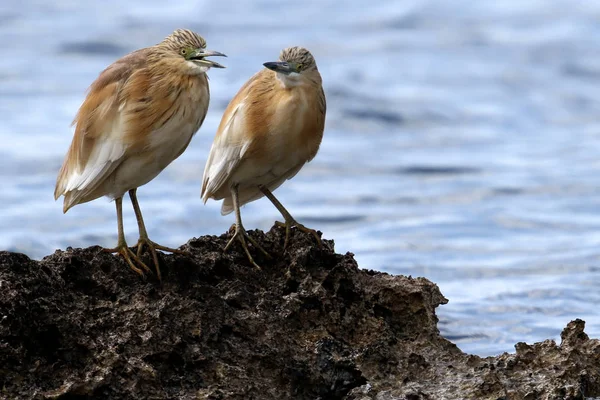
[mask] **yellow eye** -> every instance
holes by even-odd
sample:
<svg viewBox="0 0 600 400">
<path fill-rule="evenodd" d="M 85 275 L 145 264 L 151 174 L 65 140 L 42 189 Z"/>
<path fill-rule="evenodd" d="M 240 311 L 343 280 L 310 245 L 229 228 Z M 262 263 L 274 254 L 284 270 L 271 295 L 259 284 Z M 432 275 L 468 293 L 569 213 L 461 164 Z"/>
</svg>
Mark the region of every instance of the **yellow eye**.
<svg viewBox="0 0 600 400">
<path fill-rule="evenodd" d="M 303 69 L 303 64 L 297 64 L 297 70 L 300 71 Z"/>
<path fill-rule="evenodd" d="M 187 49 L 183 48 L 184 49 L 180 49 L 182 50 L 180 51 L 182 55 L 186 55 L 187 51 Z"/>
</svg>

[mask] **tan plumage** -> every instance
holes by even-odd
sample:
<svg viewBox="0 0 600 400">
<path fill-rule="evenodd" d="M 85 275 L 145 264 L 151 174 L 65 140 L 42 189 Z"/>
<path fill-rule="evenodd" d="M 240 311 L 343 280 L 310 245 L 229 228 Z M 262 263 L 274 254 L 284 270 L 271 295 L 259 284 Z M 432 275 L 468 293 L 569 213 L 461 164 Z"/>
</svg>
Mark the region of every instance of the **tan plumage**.
<svg viewBox="0 0 600 400">
<path fill-rule="evenodd" d="M 202 197 L 205 202 L 210 198 L 223 201 L 221 212 L 227 214 L 236 209 L 234 198 L 237 192 L 239 206 L 268 195 L 286 180 L 294 176 L 304 164 L 313 159 L 319 149 L 324 129 L 326 106 L 321 77 L 313 57 L 308 50 L 300 47 L 292 47 L 281 51 L 279 63 L 264 63 L 268 68 L 257 73 L 243 86 L 227 107 L 214 140 L 205 168 L 202 187 Z M 278 208 L 286 218 L 286 227 L 292 225 L 304 228 L 283 211 L 277 203 Z"/>
<path fill-rule="evenodd" d="M 151 180 L 184 151 L 204 120 L 209 102 L 209 87 L 205 72 L 211 67 L 223 67 L 213 61 L 205 60 L 206 56 L 223 54 L 204 50 L 207 44 L 202 37 L 188 30 L 176 30 L 159 44 L 130 53 L 106 68 L 92 84 L 87 95 L 74 120 L 75 134 L 57 179 L 54 195 L 56 199 L 64 194 L 64 212 L 76 205 L 104 196 L 119 200 L 127 191 L 134 191 Z M 145 232 L 140 212 L 139 219 L 141 237 Z M 119 234 L 119 246 L 125 243 Z M 150 240 L 145 240 L 151 248 Z"/>
</svg>

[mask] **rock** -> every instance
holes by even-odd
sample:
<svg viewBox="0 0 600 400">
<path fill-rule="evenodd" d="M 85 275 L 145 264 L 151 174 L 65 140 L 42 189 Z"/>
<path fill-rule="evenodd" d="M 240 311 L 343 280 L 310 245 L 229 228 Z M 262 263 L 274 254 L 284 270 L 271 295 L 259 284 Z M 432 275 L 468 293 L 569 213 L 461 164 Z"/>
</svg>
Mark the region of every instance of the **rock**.
<svg viewBox="0 0 600 400">
<path fill-rule="evenodd" d="M 275 228 L 265 234 L 257 230 L 250 234 L 275 257 L 272 262 L 255 253 L 262 270 L 252 269 L 237 245 L 228 255 L 221 251 L 229 235 L 194 238 L 182 247 L 190 256 L 160 254 L 164 282 L 140 279 L 120 258 L 101 252 L 100 247 L 60 250 L 38 262 L 18 253 L 0 252 L 0 398 L 15 399 L 313 399 L 383 400 L 452 399 L 578 399 L 600 395 L 600 341 L 587 338 L 582 320 L 573 321 L 564 329 L 560 346 L 550 340 L 532 345 L 516 344 L 516 353 L 484 358 L 465 354 L 438 333 L 435 307 L 447 302 L 435 284 L 423 278 L 413 278 L 359 269 L 351 254 L 336 255 L 330 240 L 320 249 L 310 236 L 295 231 L 289 250 L 282 252 L 283 232 Z"/>
</svg>

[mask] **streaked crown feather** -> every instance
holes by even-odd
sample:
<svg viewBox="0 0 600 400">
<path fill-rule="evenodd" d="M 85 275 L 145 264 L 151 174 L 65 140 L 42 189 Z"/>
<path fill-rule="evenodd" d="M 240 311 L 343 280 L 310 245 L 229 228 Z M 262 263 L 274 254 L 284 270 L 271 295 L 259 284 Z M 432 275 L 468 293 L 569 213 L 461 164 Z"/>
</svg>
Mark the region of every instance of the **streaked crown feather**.
<svg viewBox="0 0 600 400">
<path fill-rule="evenodd" d="M 204 48 L 206 47 L 206 43 L 205 39 L 198 34 L 190 30 L 184 29 L 178 29 L 164 39 L 159 45 L 166 47 L 170 49 L 177 50 L 182 47 Z"/>
<path fill-rule="evenodd" d="M 282 61 L 298 63 L 303 65 L 305 70 L 314 67 L 316 68 L 316 62 L 310 51 L 302 47 L 294 46 L 282 50 L 280 54 L 279 59 Z"/>
</svg>

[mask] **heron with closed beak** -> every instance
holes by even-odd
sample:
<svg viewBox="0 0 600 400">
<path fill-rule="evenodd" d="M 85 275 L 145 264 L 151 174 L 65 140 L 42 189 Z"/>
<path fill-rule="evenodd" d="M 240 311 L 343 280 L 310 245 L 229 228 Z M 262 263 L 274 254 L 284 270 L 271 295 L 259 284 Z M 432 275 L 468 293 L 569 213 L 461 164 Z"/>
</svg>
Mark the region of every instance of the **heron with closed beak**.
<svg viewBox="0 0 600 400">
<path fill-rule="evenodd" d="M 241 206 L 265 196 L 270 200 L 283 216 L 285 222 L 276 222 L 286 229 L 284 248 L 287 247 L 291 227 L 312 233 L 320 245 L 321 240 L 317 232 L 298 223 L 275 197 L 272 192 L 286 180 L 295 176 L 305 164 L 314 158 L 319 148 L 323 135 L 325 120 L 326 104 L 321 77 L 314 58 L 307 49 L 300 47 L 292 47 L 282 50 L 278 61 L 264 63 L 265 68 L 246 82 L 229 104 L 223 116 L 210 151 L 204 172 L 201 196 L 205 202 L 210 198 L 223 201 L 220 213 L 224 215 L 236 211 L 235 233 L 225 248 L 226 251 L 237 238 L 251 263 L 258 268 L 247 246 L 246 239 L 269 258 L 269 254 L 249 236 L 243 227 L 240 210 Z"/>
<path fill-rule="evenodd" d="M 139 258 L 145 245 L 150 250 L 159 281 L 161 277 L 156 250 L 179 252 L 178 250 L 159 245 L 149 239 L 136 195 L 137 188 L 151 181 L 185 150 L 204 120 L 209 105 L 209 87 L 206 72 L 211 68 L 225 68 L 217 62 L 205 58 L 211 56 L 225 56 L 220 52 L 206 50 L 206 42 L 199 34 L 179 28 L 157 45 L 135 51 L 119 59 L 105 69 L 93 83 L 74 120 L 75 130 L 74 136 L 58 176 L 54 194 L 56 199 L 64 195 L 64 213 L 76 205 L 106 196 L 115 200 L 118 230 L 117 247 L 105 251 L 121 254 L 133 271 L 142 275 L 152 270 Z M 136 254 L 128 247 L 124 235 L 122 209 L 122 198 L 128 191 L 138 223 L 139 235 Z"/>
</svg>

